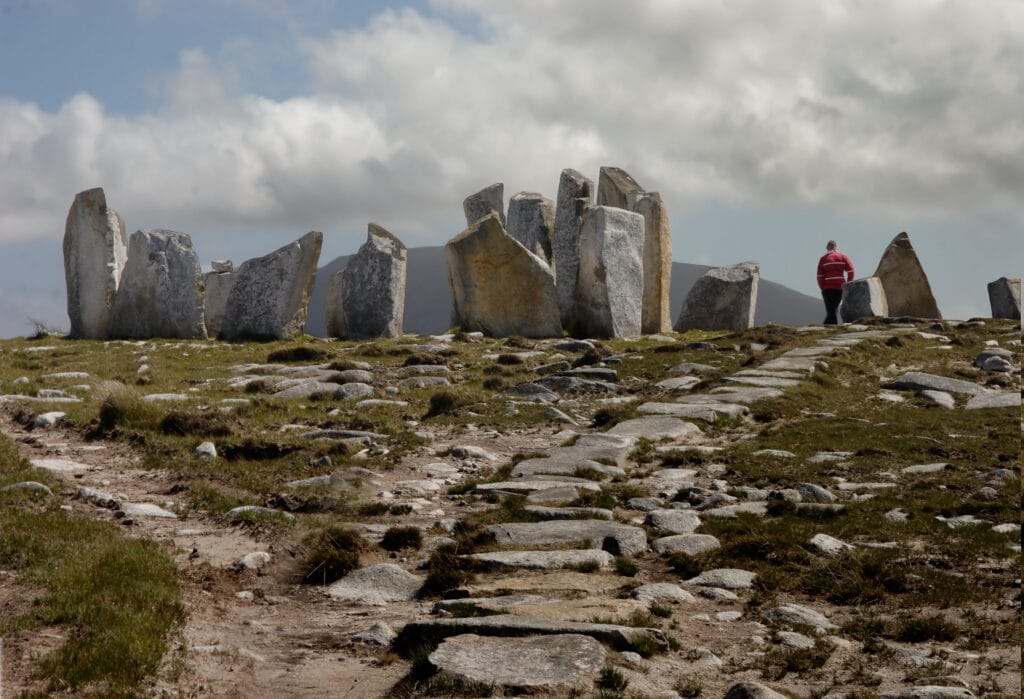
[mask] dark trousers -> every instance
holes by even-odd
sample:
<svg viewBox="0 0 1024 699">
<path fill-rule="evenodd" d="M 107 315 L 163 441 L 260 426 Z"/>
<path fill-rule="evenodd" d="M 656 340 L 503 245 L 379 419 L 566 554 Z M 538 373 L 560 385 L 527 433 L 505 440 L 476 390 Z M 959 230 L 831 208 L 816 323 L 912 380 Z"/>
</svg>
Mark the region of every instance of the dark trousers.
<svg viewBox="0 0 1024 699">
<path fill-rule="evenodd" d="M 825 325 L 834 325 L 838 324 L 837 315 L 838 308 L 842 299 L 842 289 L 822 289 L 822 295 L 826 309 L 826 318 L 824 322 Z"/>
</svg>

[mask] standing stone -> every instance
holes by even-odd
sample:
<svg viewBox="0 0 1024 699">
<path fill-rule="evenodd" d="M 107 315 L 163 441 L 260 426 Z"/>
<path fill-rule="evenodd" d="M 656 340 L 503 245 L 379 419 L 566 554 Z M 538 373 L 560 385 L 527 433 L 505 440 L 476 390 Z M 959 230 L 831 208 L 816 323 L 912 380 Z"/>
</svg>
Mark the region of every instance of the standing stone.
<svg viewBox="0 0 1024 699">
<path fill-rule="evenodd" d="M 123 219 L 115 210 L 107 206 L 103 188 L 94 188 L 77 194 L 67 216 L 63 247 L 67 292 L 67 303 L 71 337 L 98 339 L 106 337 L 113 303 L 127 255 L 127 238 Z"/>
<path fill-rule="evenodd" d="M 549 199 L 537 193 L 522 192 L 515 195 L 510 199 L 508 208 L 507 229 L 508 234 L 521 243 L 530 251 L 542 259 L 550 265 L 552 258 L 552 241 L 554 225 L 554 203 Z"/>
<path fill-rule="evenodd" d="M 852 281 L 844 284 L 842 290 L 842 299 L 839 309 L 843 322 L 850 322 L 860 318 L 885 317 L 889 315 L 886 295 L 880 279 L 876 277 L 870 277 Z"/>
<path fill-rule="evenodd" d="M 214 338 L 219 337 L 228 298 L 236 277 L 231 261 L 221 260 L 214 260 L 212 264 L 212 271 L 204 275 L 204 315 L 208 337 Z"/>
<path fill-rule="evenodd" d="M 597 192 L 597 205 L 626 209 L 630 209 L 630 199 L 643 193 L 642 187 L 623 169 L 616 167 L 605 166 L 600 168 Z"/>
<path fill-rule="evenodd" d="M 162 229 L 146 229 L 135 232 L 130 238 L 127 260 L 114 301 L 109 327 L 108 336 L 115 338 L 206 338 L 203 281 L 200 263 L 188 234 Z"/>
<path fill-rule="evenodd" d="M 632 198 L 630 209 L 644 217 L 643 274 L 642 332 L 647 335 L 667 332 L 671 330 L 670 302 L 669 298 L 672 264 L 671 237 L 669 221 L 665 207 L 659 194 L 655 192 L 635 194 Z"/>
<path fill-rule="evenodd" d="M 576 296 L 576 320 L 581 334 L 590 337 L 638 337 L 641 333 L 641 311 L 643 291 L 643 260 L 644 220 L 641 215 L 621 209 L 604 206 L 595 206 L 586 210 L 580 236 L 580 257 Z"/>
<path fill-rule="evenodd" d="M 225 309 L 220 336 L 226 340 L 265 340 L 288 339 L 303 331 L 309 299 L 315 277 L 323 237 L 322 233 L 315 231 L 265 256 L 245 261 L 234 274 L 235 278 Z"/>
<path fill-rule="evenodd" d="M 503 183 L 495 183 L 466 198 L 463 203 L 464 211 L 467 222 L 467 227 L 472 227 L 475 222 L 492 212 L 497 213 L 502 227 L 506 225 L 503 194 Z"/>
<path fill-rule="evenodd" d="M 1021 320 L 1021 278 L 1014 279 L 1002 277 L 987 285 L 991 308 L 992 318 L 999 318 Z"/>
<path fill-rule="evenodd" d="M 330 282 L 327 299 L 327 332 L 329 336 L 348 339 L 366 339 L 384 337 L 397 337 L 402 334 L 403 326 L 408 254 L 406 246 L 396 237 L 380 226 L 370 222 L 366 241 L 343 269 L 334 274 Z"/>
<path fill-rule="evenodd" d="M 446 244 L 445 252 L 453 301 L 452 324 L 466 331 L 481 331 L 491 336 L 558 337 L 562 334 L 553 273 L 547 264 L 506 233 L 495 211 L 484 218 L 478 220 Z"/>
<path fill-rule="evenodd" d="M 681 332 L 692 329 L 745 331 L 754 325 L 759 278 L 759 265 L 755 262 L 746 262 L 731 266 L 710 269 L 694 284 L 688 294 L 675 325 L 675 330 Z"/>
<path fill-rule="evenodd" d="M 942 319 L 926 275 L 906 233 L 902 232 L 894 238 L 885 251 L 874 274 L 880 279 L 887 299 L 889 315 L 897 317 L 902 316 Z"/>
<path fill-rule="evenodd" d="M 570 327 L 574 321 L 576 288 L 579 263 L 579 238 L 584 212 L 593 202 L 594 185 L 592 181 L 574 169 L 564 169 L 561 174 L 557 194 L 552 250 L 561 320 L 563 327 Z"/>
</svg>

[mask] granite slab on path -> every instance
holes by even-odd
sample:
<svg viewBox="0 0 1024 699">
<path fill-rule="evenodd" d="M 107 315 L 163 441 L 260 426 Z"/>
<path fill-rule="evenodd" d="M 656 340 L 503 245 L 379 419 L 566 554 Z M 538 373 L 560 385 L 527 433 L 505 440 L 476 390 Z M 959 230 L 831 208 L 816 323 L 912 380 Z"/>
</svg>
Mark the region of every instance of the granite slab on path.
<svg viewBox="0 0 1024 699">
<path fill-rule="evenodd" d="M 741 417 L 749 413 L 749 409 L 745 405 L 733 403 L 709 402 L 699 404 L 695 403 L 676 403 L 649 402 L 639 405 L 637 409 L 640 413 L 656 415 L 666 415 L 680 418 L 701 419 L 712 423 L 719 414 L 729 417 Z"/>
<path fill-rule="evenodd" d="M 995 391 L 988 393 L 975 395 L 970 398 L 966 406 L 968 410 L 992 408 L 1002 408 L 1011 407 L 1020 408 L 1021 404 L 1021 394 L 1016 391 Z"/>
<path fill-rule="evenodd" d="M 666 438 L 676 440 L 693 440 L 703 436 L 703 432 L 697 426 L 674 417 L 662 416 L 655 416 L 626 420 L 615 425 L 608 433 L 613 435 L 658 440 Z"/>
<path fill-rule="evenodd" d="M 614 557 L 606 551 L 597 549 L 538 551 L 500 551 L 472 554 L 467 557 L 476 561 L 500 568 L 556 569 L 595 565 L 600 568 L 605 568 L 610 565 Z"/>
<path fill-rule="evenodd" d="M 970 395 L 975 396 L 989 393 L 988 389 L 972 382 L 919 372 L 908 372 L 896 379 L 892 384 L 892 388 L 918 391 L 931 390 Z"/>
<path fill-rule="evenodd" d="M 514 694 L 574 695 L 581 692 L 588 693 L 593 689 L 595 680 L 604 665 L 606 652 L 601 643 L 587 636 L 579 634 L 559 634 L 526 638 L 503 638 L 483 637 L 476 634 L 465 634 L 446 639 L 429 657 L 429 661 L 445 676 L 458 682 L 479 683 Z"/>
<path fill-rule="evenodd" d="M 326 593 L 334 599 L 345 600 L 371 605 L 381 606 L 391 602 L 413 600 L 424 580 L 393 564 L 379 564 L 356 570 L 327 588 Z"/>
<path fill-rule="evenodd" d="M 581 541 L 588 541 L 593 548 L 606 549 L 619 549 L 613 553 L 628 555 L 636 555 L 647 550 L 646 534 L 641 528 L 603 520 L 555 520 L 537 523 L 508 523 L 488 525 L 487 530 L 495 535 L 496 542 L 500 545 L 513 546 L 538 547 L 569 544 Z"/>
</svg>

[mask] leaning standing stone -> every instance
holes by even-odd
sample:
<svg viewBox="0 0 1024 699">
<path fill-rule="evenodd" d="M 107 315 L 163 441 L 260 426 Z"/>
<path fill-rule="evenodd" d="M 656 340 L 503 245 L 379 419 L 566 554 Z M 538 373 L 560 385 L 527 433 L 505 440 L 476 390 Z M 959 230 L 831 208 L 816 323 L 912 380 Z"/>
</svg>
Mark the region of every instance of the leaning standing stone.
<svg viewBox="0 0 1024 699">
<path fill-rule="evenodd" d="M 574 169 L 564 169 L 561 174 L 558 189 L 553 233 L 552 252 L 562 326 L 569 327 L 573 322 L 575 310 L 575 298 L 579 260 L 579 238 L 584 212 L 592 204 L 594 187 L 592 181 Z"/>
<path fill-rule="evenodd" d="M 1004 276 L 988 284 L 987 288 L 991 306 L 992 318 L 1000 318 L 1021 320 L 1021 278 L 1011 279 Z"/>
<path fill-rule="evenodd" d="M 67 304 L 70 321 L 70 333 L 71 337 L 99 339 L 106 337 L 113 303 L 127 255 L 127 240 L 123 218 L 114 210 L 107 206 L 103 188 L 94 188 L 77 194 L 68 214 L 63 242 L 63 247 L 67 292 Z"/>
<path fill-rule="evenodd" d="M 463 203 L 464 211 L 468 227 L 472 226 L 475 222 L 493 212 L 497 213 L 502 226 L 506 225 L 503 194 L 503 183 L 495 183 L 466 198 Z"/>
<path fill-rule="evenodd" d="M 314 281 L 323 237 L 321 233 L 315 231 L 265 256 L 248 260 L 241 265 L 235 273 L 235 281 L 228 298 L 221 328 L 221 339 L 232 340 L 250 339 L 255 340 L 288 339 L 303 331 L 309 299 Z"/>
<path fill-rule="evenodd" d="M 622 168 L 606 166 L 600 168 L 597 193 L 597 205 L 626 209 L 630 208 L 630 199 L 641 194 L 644 189 Z"/>
<path fill-rule="evenodd" d="M 643 275 L 642 333 L 647 334 L 654 334 L 667 332 L 671 330 L 670 302 L 669 297 L 672 265 L 671 236 L 668 215 L 659 193 L 654 192 L 634 194 L 630 209 L 644 217 Z"/>
<path fill-rule="evenodd" d="M 200 263 L 188 234 L 168 230 L 146 229 L 138 231 L 131 236 L 126 264 L 114 301 L 108 336 L 114 338 L 205 338 L 203 283 Z"/>
<path fill-rule="evenodd" d="M 621 209 L 604 206 L 594 206 L 586 211 L 580 237 L 580 259 L 576 295 L 577 303 L 576 318 L 580 333 L 588 337 L 638 337 L 641 332 L 641 310 L 643 290 L 643 261 L 644 220 L 641 215 Z"/>
<path fill-rule="evenodd" d="M 329 336 L 350 339 L 366 339 L 384 337 L 397 337 L 402 334 L 403 326 L 408 253 L 405 245 L 396 237 L 380 226 L 370 222 L 366 241 L 345 267 L 332 277 L 327 295 L 327 332 Z"/>
<path fill-rule="evenodd" d="M 445 252 L 453 301 L 452 324 L 466 331 L 481 331 L 496 338 L 516 335 L 527 337 L 558 337 L 562 334 L 553 273 L 547 264 L 506 233 L 496 213 L 492 213 L 473 224 L 446 244 Z"/>
<path fill-rule="evenodd" d="M 907 233 L 903 232 L 894 238 L 883 254 L 874 275 L 880 279 L 887 299 L 889 314 L 893 316 L 906 316 L 941 319 L 941 315 L 938 308 L 927 277 L 911 244 Z"/>
<path fill-rule="evenodd" d="M 755 262 L 746 262 L 731 266 L 710 269 L 695 283 L 688 294 L 675 326 L 675 330 L 680 332 L 691 329 L 744 331 L 754 325 L 759 277 L 759 265 Z"/>
<path fill-rule="evenodd" d="M 513 196 L 509 202 L 506 228 L 509 235 L 520 242 L 525 247 L 550 265 L 552 257 L 551 241 L 553 236 L 554 220 L 554 202 L 537 193 L 522 192 Z"/>
<path fill-rule="evenodd" d="M 843 322 L 851 322 L 860 318 L 883 317 L 888 316 L 888 305 L 881 280 L 876 277 L 870 277 L 852 281 L 844 284 L 842 290 L 842 299 L 839 310 Z"/>
</svg>

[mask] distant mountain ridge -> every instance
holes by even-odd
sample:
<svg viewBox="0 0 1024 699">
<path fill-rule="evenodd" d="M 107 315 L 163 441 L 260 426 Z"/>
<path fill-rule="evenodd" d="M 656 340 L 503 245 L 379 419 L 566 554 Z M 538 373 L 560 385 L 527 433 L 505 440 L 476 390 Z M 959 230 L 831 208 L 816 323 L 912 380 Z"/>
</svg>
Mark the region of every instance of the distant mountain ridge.
<svg viewBox="0 0 1024 699">
<path fill-rule="evenodd" d="M 429 334 L 442 333 L 450 327 L 452 303 L 443 246 L 409 248 L 404 328 L 406 332 Z M 824 313 L 822 301 L 761 277 L 755 319 L 756 326 L 771 323 L 790 325 L 799 325 L 821 322 Z M 318 269 L 314 287 L 310 301 L 306 329 L 307 334 L 322 337 L 326 336 L 326 301 L 327 287 L 331 277 L 345 266 L 351 256 L 341 256 Z M 671 316 L 674 323 L 690 288 L 711 266 L 673 262 L 670 296 Z"/>
</svg>

